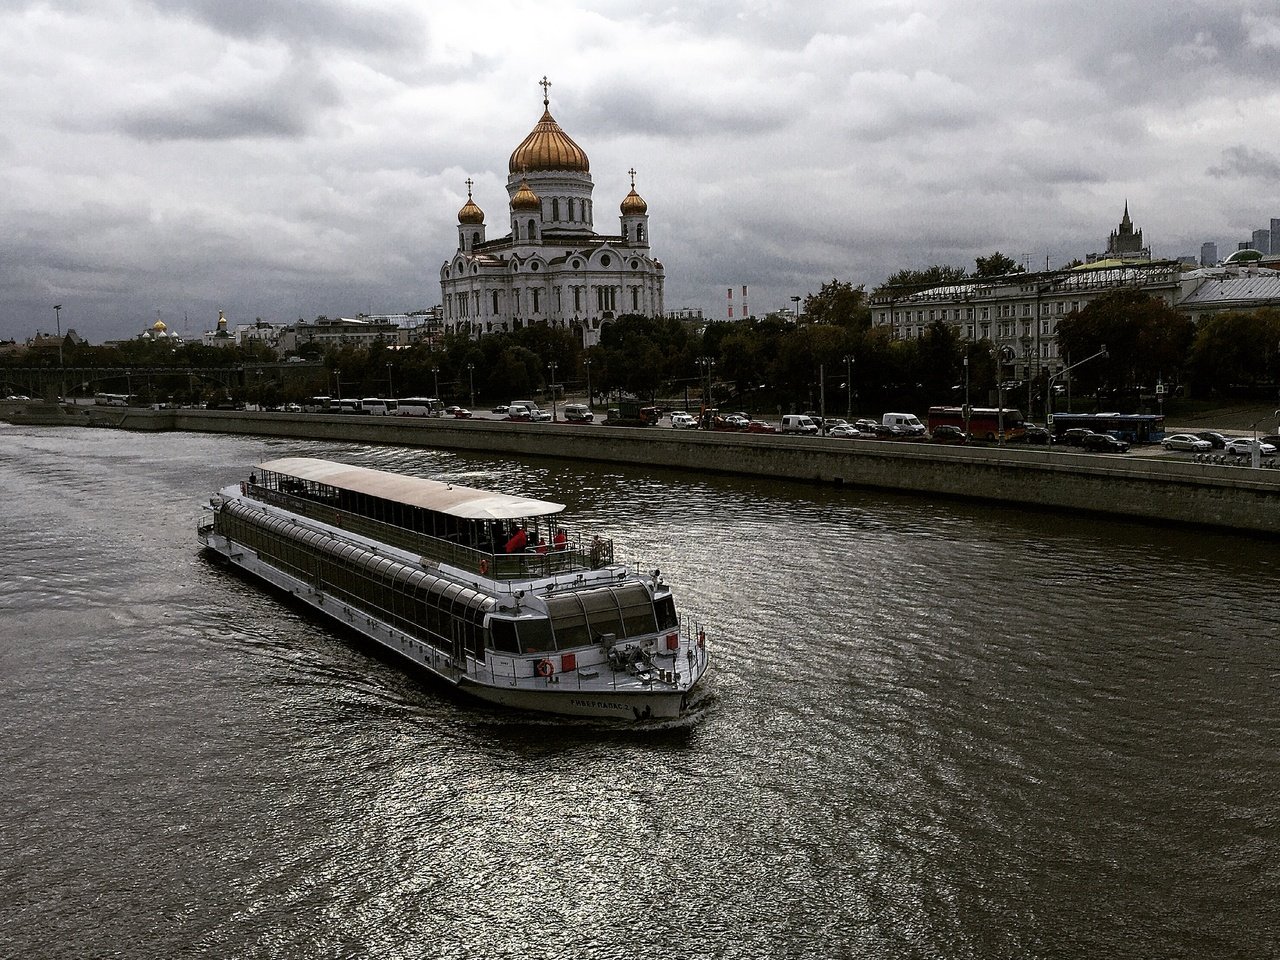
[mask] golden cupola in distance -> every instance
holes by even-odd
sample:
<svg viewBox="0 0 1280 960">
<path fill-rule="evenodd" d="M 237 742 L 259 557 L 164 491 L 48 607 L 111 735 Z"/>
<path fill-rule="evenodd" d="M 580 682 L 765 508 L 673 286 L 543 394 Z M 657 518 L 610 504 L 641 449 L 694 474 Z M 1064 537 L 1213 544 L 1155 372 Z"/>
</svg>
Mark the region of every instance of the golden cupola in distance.
<svg viewBox="0 0 1280 960">
<path fill-rule="evenodd" d="M 544 94 L 544 113 L 533 129 L 510 155 L 509 170 L 510 174 L 545 171 L 564 171 L 589 172 L 589 162 L 586 154 L 563 130 L 549 112 L 549 98 Z"/>
<path fill-rule="evenodd" d="M 528 183 L 527 179 L 522 179 L 519 188 L 510 201 L 511 209 L 516 210 L 522 210 L 535 211 L 540 209 L 541 202 Z"/>
</svg>

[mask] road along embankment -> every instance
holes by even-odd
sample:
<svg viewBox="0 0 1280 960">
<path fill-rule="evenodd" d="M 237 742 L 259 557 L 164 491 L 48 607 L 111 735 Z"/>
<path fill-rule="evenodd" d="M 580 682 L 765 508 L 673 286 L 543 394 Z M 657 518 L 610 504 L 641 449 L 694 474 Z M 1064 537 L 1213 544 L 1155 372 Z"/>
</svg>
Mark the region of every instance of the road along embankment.
<svg viewBox="0 0 1280 960">
<path fill-rule="evenodd" d="M 559 424 L 535 424 L 500 421 L 215 411 L 84 408 L 39 419 L 29 411 L 10 420 L 141 430 L 180 430 L 318 440 L 367 442 L 443 448 L 504 455 L 546 456 L 683 470 L 767 477 L 977 499 L 1013 507 L 1035 506 L 1280 534 L 1280 470 L 1198 463 L 1170 457 L 1087 454 L 1046 447 L 954 447 L 922 443 L 853 440 Z"/>
</svg>

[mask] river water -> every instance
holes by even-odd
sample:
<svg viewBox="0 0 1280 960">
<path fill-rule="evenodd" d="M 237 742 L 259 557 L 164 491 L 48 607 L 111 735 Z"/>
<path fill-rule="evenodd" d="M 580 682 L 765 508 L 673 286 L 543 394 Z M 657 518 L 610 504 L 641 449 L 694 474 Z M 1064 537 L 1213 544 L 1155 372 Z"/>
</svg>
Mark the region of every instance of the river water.
<svg viewBox="0 0 1280 960">
<path fill-rule="evenodd" d="M 1276 542 L 1239 535 L 832 488 L 543 460 L 493 460 L 454 452 L 249 438 L 0 426 L 0 957 L 1270 957 L 1280 941 L 1280 642 Z M 684 613 L 706 623 L 714 661 L 703 705 L 692 723 L 639 733 L 595 722 L 530 719 L 470 703 L 197 555 L 194 536 L 199 503 L 265 457 L 315 455 L 567 502 L 569 515 L 613 535 L 619 553 L 662 568 Z"/>
</svg>

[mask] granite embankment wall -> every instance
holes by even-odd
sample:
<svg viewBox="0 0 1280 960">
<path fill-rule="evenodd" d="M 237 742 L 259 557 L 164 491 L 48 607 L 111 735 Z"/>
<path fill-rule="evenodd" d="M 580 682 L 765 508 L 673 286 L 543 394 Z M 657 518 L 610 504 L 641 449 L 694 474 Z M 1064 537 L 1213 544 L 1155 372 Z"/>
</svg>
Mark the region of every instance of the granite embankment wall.
<svg viewBox="0 0 1280 960">
<path fill-rule="evenodd" d="M 879 441 L 863 441 L 557 424 L 521 424 L 499 421 L 183 410 L 165 411 L 85 408 L 40 420 L 10 416 L 14 422 L 47 422 L 141 430 L 179 430 L 436 447 L 506 455 L 546 456 L 836 484 L 979 499 L 1009 506 L 1039 506 L 1280 534 L 1280 470 L 1204 464 L 1167 456 L 1142 457 L 1141 451 L 1125 456 L 1092 455 L 1051 448 L 973 448 Z"/>
</svg>

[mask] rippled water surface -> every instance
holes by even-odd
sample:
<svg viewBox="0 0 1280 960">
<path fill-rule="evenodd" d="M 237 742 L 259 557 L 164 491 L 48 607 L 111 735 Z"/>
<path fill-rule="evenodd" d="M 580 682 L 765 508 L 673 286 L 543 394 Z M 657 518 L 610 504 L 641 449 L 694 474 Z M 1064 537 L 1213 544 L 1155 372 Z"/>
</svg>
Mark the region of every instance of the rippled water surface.
<svg viewBox="0 0 1280 960">
<path fill-rule="evenodd" d="M 564 462 L 483 459 L 449 452 L 244 438 L 0 427 L 0 957 L 1272 957 L 1280 940 L 1280 617 L 1275 541 L 865 492 Z M 193 540 L 200 502 L 263 458 L 295 454 L 321 456 L 567 502 L 570 516 L 614 537 L 619 554 L 662 569 L 686 614 L 708 623 L 714 663 L 701 713 L 688 725 L 639 733 L 593 722 L 528 718 L 462 701 L 347 635 L 200 558 Z"/>
</svg>

